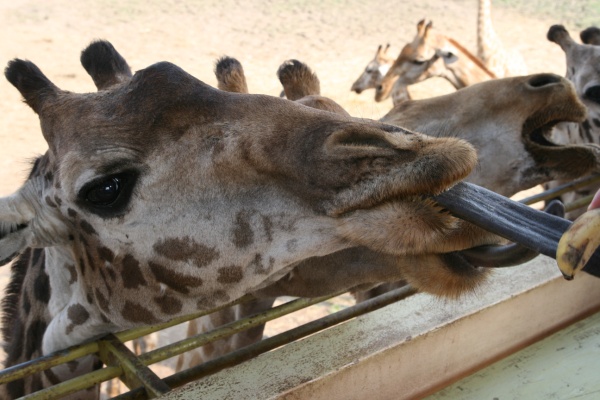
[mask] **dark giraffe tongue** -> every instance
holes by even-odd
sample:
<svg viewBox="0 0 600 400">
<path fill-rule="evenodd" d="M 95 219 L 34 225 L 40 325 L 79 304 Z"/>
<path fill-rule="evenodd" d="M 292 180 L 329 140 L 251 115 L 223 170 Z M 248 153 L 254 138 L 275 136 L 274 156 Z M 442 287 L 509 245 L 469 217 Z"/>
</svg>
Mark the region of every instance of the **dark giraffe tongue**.
<svg viewBox="0 0 600 400">
<path fill-rule="evenodd" d="M 462 255 L 475 265 L 487 267 L 498 267 L 514 265 L 527 261 L 540 253 L 556 259 L 556 252 L 559 240 L 563 234 L 570 226 L 572 222 L 548 212 L 542 212 L 473 184 L 462 182 L 445 192 L 433 198 L 436 202 L 446 208 L 455 216 L 512 241 L 516 245 L 500 246 L 483 246 L 462 251 Z M 600 265 L 600 248 L 592 257 L 588 265 Z M 594 275 L 599 271 L 590 271 Z"/>
</svg>

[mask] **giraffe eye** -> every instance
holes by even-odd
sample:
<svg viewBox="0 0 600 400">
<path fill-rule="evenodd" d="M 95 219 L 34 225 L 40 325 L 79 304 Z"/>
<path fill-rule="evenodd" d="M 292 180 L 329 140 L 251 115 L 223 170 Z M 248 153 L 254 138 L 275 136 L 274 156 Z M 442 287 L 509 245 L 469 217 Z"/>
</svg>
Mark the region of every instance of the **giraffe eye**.
<svg viewBox="0 0 600 400">
<path fill-rule="evenodd" d="M 78 203 L 86 209 L 103 217 L 111 217 L 123 214 L 130 200 L 138 176 L 137 172 L 123 172 L 102 177 L 85 184 L 78 194 Z"/>
<path fill-rule="evenodd" d="M 108 206 L 114 203 L 118 198 L 127 179 L 120 176 L 113 176 L 102 181 L 97 185 L 91 188 L 87 191 L 86 198 L 87 201 L 95 205 Z"/>
</svg>

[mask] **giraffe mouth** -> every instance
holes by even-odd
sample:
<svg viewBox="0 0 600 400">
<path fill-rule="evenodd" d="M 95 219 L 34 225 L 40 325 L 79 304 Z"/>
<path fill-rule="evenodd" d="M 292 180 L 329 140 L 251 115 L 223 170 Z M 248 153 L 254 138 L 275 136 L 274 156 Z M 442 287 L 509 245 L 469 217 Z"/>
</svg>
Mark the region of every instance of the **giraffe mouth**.
<svg viewBox="0 0 600 400">
<path fill-rule="evenodd" d="M 558 243 L 562 235 L 570 226 L 571 222 L 556 215 L 561 213 L 553 209 L 548 212 L 542 212 L 470 183 L 461 182 L 433 199 L 455 216 L 509 240 L 514 243 L 505 246 L 497 245 L 480 246 L 458 252 L 467 261 L 474 266 L 489 267 L 501 267 L 517 265 L 530 260 L 540 254 L 555 258 Z"/>
<path fill-rule="evenodd" d="M 24 229 L 28 226 L 27 224 L 7 223 L 0 223 L 0 241 L 4 239 L 10 235 L 18 232 Z M 12 253 L 7 253 L 4 258 L 0 258 L 0 267 L 8 263 L 14 259 L 20 252 L 14 252 Z"/>
<path fill-rule="evenodd" d="M 525 137 L 528 137 L 531 142 L 540 146 L 545 147 L 555 147 L 559 146 L 559 145 L 551 141 L 549 137 L 553 128 L 561 121 L 552 121 L 544 124 L 535 128 L 529 130 L 529 132 L 524 134 Z"/>
<path fill-rule="evenodd" d="M 0 241 L 11 234 L 15 233 L 24 229 L 28 226 L 27 224 L 7 223 L 0 223 Z"/>
</svg>

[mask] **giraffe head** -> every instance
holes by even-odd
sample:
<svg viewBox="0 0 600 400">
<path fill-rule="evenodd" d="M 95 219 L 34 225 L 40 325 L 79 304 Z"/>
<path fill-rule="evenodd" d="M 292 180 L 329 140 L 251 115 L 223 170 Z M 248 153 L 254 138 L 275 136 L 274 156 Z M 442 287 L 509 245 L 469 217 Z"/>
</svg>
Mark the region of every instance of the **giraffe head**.
<svg viewBox="0 0 600 400">
<path fill-rule="evenodd" d="M 394 85 L 408 85 L 420 82 L 433 76 L 439 75 L 443 68 L 444 59 L 447 62 L 452 62 L 454 58 L 453 54 L 449 52 L 444 52 L 438 48 L 438 37 L 432 30 L 432 21 L 427 22 L 423 19 L 418 22 L 417 27 L 417 33 L 412 42 L 407 43 L 402 49 L 400 53 L 382 79 L 376 89 L 375 100 L 380 101 L 385 100 L 391 93 Z"/>
<path fill-rule="evenodd" d="M 441 77 L 447 79 L 456 89 L 497 77 L 487 69 L 481 61 L 455 40 L 432 31 L 432 22 L 425 23 L 422 19 L 417 25 L 417 33 L 412 42 L 405 45 L 400 54 L 385 76 L 376 90 L 375 101 L 381 101 L 387 98 L 395 87 L 402 85 L 411 85 L 433 77 Z"/>
<path fill-rule="evenodd" d="M 390 43 L 385 46 L 379 45 L 374 57 L 366 66 L 363 72 L 353 84 L 350 90 L 359 94 L 368 89 L 375 88 L 378 86 L 394 61 L 396 56 L 391 54 Z"/>
<path fill-rule="evenodd" d="M 600 46 L 596 46 L 591 44 L 580 44 L 574 41 L 567 30 L 561 25 L 553 25 L 549 30 L 547 34 L 548 40 L 558 44 L 565 53 L 567 68 L 566 76 L 574 85 L 578 95 L 588 108 L 589 112 L 598 115 L 600 114 L 600 73 L 596 67 L 600 61 Z M 583 38 L 589 38 L 593 42 L 593 29 L 590 33 L 583 34 Z M 597 125 L 600 125 L 599 119 Z"/>
</svg>

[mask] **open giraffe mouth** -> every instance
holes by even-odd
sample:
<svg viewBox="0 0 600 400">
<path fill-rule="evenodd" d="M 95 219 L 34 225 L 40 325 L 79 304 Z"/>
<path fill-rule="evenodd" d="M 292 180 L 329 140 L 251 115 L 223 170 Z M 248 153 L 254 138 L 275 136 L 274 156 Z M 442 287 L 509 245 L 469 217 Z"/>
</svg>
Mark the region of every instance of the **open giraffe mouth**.
<svg viewBox="0 0 600 400">
<path fill-rule="evenodd" d="M 28 226 L 27 224 L 5 223 L 0 223 L 0 240 L 11 234 L 15 233 L 26 228 Z"/>
<path fill-rule="evenodd" d="M 27 224 L 5 223 L 0 223 L 0 241 L 11 234 L 15 233 L 24 229 L 28 226 Z M 8 263 L 14 259 L 18 254 L 18 252 L 14 252 L 16 253 L 11 254 L 7 257 L 3 259 L 0 259 L 0 267 Z"/>
<path fill-rule="evenodd" d="M 551 121 L 537 127 L 529 130 L 529 132 L 525 133 L 524 132 L 524 136 L 529 138 L 530 141 L 540 146 L 546 147 L 559 146 L 559 145 L 551 141 L 550 136 L 552 129 L 560 122 L 571 122 L 569 121 Z"/>
<path fill-rule="evenodd" d="M 457 217 L 514 242 L 505 246 L 496 245 L 482 246 L 455 252 L 467 262 L 474 266 L 487 267 L 500 267 L 517 265 L 529 260 L 541 253 L 555 259 L 558 243 L 562 235 L 570 227 L 571 222 L 550 212 L 542 212 L 478 186 L 463 181 L 450 189 L 434 197 L 435 201 Z"/>
</svg>

